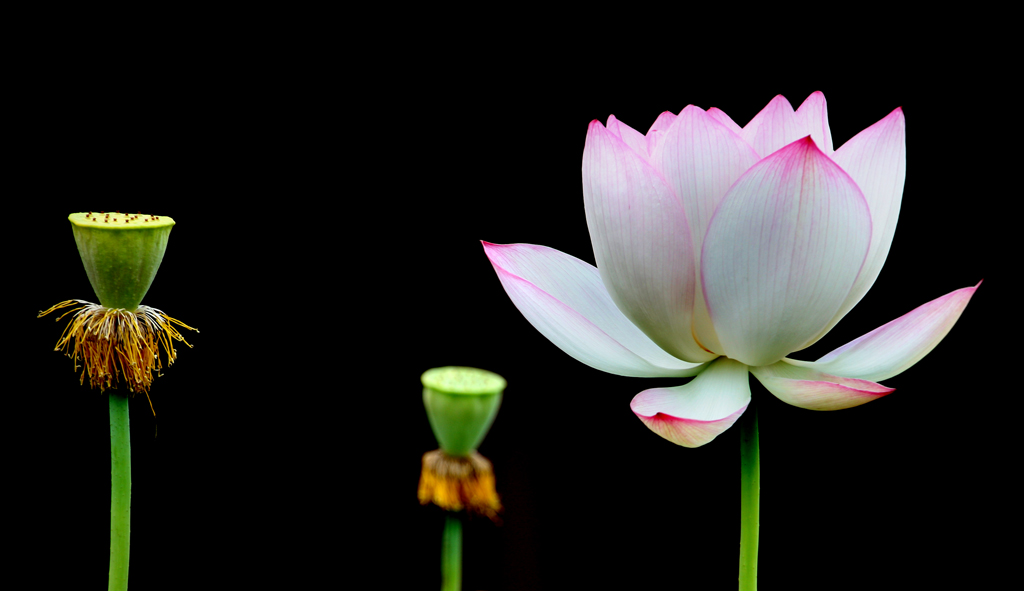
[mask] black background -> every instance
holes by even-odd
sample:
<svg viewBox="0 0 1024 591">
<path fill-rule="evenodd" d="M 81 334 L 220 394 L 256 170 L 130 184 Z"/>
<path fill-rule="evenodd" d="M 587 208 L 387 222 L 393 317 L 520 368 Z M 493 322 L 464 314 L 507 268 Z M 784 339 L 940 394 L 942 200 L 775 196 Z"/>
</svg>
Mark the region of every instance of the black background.
<svg viewBox="0 0 1024 591">
<path fill-rule="evenodd" d="M 421 405 L 419 374 L 433 366 L 466 365 L 494 370 L 509 380 L 501 412 L 479 451 L 493 460 L 505 509 L 503 526 L 475 519 L 465 528 L 465 589 L 734 588 L 738 561 L 738 429 L 730 429 L 704 448 L 682 449 L 651 433 L 629 410 L 629 400 L 642 389 L 682 382 L 610 376 L 575 362 L 534 331 L 505 295 L 478 241 L 540 243 L 594 262 L 582 206 L 580 167 L 587 124 L 612 114 L 643 132 L 662 110 L 718 106 L 742 126 L 778 93 L 797 106 L 815 89 L 825 92 L 835 147 L 901 105 L 907 117 L 907 181 L 892 251 L 873 289 L 845 320 L 801 358 L 812 359 L 934 298 L 985 279 L 958 324 L 930 356 L 887 383 L 896 393 L 862 407 L 826 414 L 788 407 L 751 381 L 761 414 L 762 506 L 759 579 L 762 589 L 922 588 L 934 584 L 997 587 L 1009 549 L 999 538 L 1011 521 L 1009 419 L 1019 407 L 996 335 L 1010 325 L 994 298 L 1010 289 L 997 229 L 1017 197 L 1002 184 L 1008 161 L 1007 115 L 989 100 L 1002 94 L 1000 64 L 955 63 L 923 49 L 823 55 L 802 45 L 719 53 L 683 43 L 674 55 L 593 32 L 564 52 L 514 35 L 491 41 L 481 33 L 414 40 L 397 58 L 326 35 L 308 35 L 280 24 L 281 35 L 191 27 L 164 34 L 142 28 L 130 36 L 39 44 L 19 73 L 16 143 L 4 241 L 9 272 L 4 291 L 9 435 L 7 483 L 18 546 L 11 562 L 36 574 L 40 588 L 94 587 L 106 579 L 108 548 L 109 454 L 106 401 L 79 383 L 69 360 L 51 351 L 62 327 L 34 313 L 66 298 L 94 299 L 65 217 L 76 210 L 118 210 L 169 215 L 176 220 L 163 265 L 144 302 L 198 328 L 151 391 L 156 419 L 141 397 L 131 404 L 133 471 L 131 579 L 133 589 L 340 588 L 369 575 L 372 588 L 436 589 L 443 515 L 415 500 L 421 454 L 437 447 Z"/>
</svg>

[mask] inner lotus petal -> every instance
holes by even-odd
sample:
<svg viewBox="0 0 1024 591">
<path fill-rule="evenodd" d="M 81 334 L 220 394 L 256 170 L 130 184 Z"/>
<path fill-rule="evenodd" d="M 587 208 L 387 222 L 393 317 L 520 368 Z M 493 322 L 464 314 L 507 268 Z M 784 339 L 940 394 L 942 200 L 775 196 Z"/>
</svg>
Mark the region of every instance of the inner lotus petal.
<svg viewBox="0 0 1024 591">
<path fill-rule="evenodd" d="M 735 183 L 714 213 L 702 250 L 701 273 L 705 299 L 723 350 L 718 352 L 752 366 L 769 365 L 802 346 L 828 323 L 848 294 L 865 259 L 871 234 L 871 221 L 866 202 L 857 185 L 806 136 L 762 160 Z"/>
<path fill-rule="evenodd" d="M 623 314 L 664 350 L 681 359 L 693 362 L 707 361 L 715 356 L 698 347 L 692 335 L 691 320 L 696 288 L 696 260 L 688 220 L 679 198 L 657 170 L 595 120 L 590 126 L 584 150 L 582 174 L 585 210 L 598 269 L 608 292 Z"/>
</svg>

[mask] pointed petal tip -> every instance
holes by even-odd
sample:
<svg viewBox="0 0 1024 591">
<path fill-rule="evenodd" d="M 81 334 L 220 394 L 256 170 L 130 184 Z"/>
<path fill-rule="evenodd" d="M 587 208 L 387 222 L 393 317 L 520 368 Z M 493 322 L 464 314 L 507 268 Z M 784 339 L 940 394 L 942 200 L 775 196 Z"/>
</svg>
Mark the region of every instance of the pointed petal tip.
<svg viewBox="0 0 1024 591">
<path fill-rule="evenodd" d="M 764 387 L 783 402 L 804 409 L 820 411 L 830 411 L 850 408 L 864 404 L 891 394 L 895 389 L 867 380 L 846 378 L 821 372 L 807 367 L 792 364 L 786 359 L 773 365 L 752 368 L 751 371 Z"/>
<path fill-rule="evenodd" d="M 862 379 L 877 382 L 897 375 L 910 368 L 935 348 L 946 336 L 958 320 L 981 283 L 975 286 L 962 288 L 930 301 L 858 338 L 830 352 L 814 362 L 790 360 L 792 364 L 850 378 Z"/>
</svg>

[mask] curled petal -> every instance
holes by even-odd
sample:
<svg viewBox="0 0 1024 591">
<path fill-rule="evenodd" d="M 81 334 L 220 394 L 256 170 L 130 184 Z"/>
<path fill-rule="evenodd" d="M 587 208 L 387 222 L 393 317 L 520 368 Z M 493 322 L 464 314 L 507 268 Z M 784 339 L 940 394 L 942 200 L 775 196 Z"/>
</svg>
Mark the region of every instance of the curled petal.
<svg viewBox="0 0 1024 591">
<path fill-rule="evenodd" d="M 872 222 L 872 238 L 865 263 L 852 289 L 832 321 L 807 346 L 820 339 L 856 305 L 873 285 L 887 257 L 893 238 L 901 204 L 906 167 L 905 119 L 901 109 L 897 108 L 886 117 L 863 131 L 840 147 L 832 156 L 833 160 L 847 172 L 859 186 L 868 204 Z"/>
<path fill-rule="evenodd" d="M 595 120 L 590 126 L 584 150 L 582 170 L 585 211 L 598 269 L 607 291 L 621 312 L 662 349 L 679 358 L 701 363 L 714 357 L 699 347 L 692 336 L 691 323 L 696 286 L 696 262 L 688 221 L 679 198 L 658 171 L 614 134 Z"/>
<path fill-rule="evenodd" d="M 746 366 L 731 359 L 719 358 L 693 380 L 682 386 L 667 388 L 655 388 L 642 391 L 634 397 L 630 405 L 634 413 L 653 431 L 676 444 L 686 447 L 697 447 L 708 443 L 734 423 L 747 407 L 750 401 L 750 390 Z"/>
<path fill-rule="evenodd" d="M 515 305 L 531 324 L 553 343 L 572 357 L 591 367 L 618 375 L 640 377 L 671 376 L 693 376 L 704 366 L 679 360 L 660 349 L 620 312 L 605 289 L 596 268 L 569 255 L 548 247 L 525 244 L 500 245 L 483 242 L 484 249 L 503 286 Z"/>
<path fill-rule="evenodd" d="M 836 349 L 814 362 L 786 360 L 791 364 L 833 374 L 866 380 L 881 381 L 897 375 L 915 364 L 931 351 L 946 335 L 958 319 L 979 285 L 960 289 L 929 302 L 898 318 Z"/>
<path fill-rule="evenodd" d="M 757 163 L 734 184 L 715 212 L 702 248 L 701 273 L 705 300 L 723 351 L 715 351 L 752 366 L 770 365 L 816 336 L 835 314 L 851 288 L 866 255 L 871 234 L 870 213 L 857 185 L 807 137 L 787 146 Z"/>
<path fill-rule="evenodd" d="M 870 381 L 840 377 L 813 370 L 809 368 L 792 365 L 785 359 L 769 366 L 755 367 L 750 368 L 751 373 L 773 394 L 786 403 L 802 408 L 813 410 L 837 410 L 854 407 L 887 395 L 895 390 Z"/>
</svg>

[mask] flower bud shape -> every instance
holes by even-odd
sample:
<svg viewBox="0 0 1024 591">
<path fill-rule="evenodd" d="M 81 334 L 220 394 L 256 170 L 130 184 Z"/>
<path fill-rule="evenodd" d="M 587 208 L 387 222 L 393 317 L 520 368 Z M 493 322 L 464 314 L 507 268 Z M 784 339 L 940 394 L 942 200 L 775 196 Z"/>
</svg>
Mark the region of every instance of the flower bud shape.
<svg viewBox="0 0 1024 591">
<path fill-rule="evenodd" d="M 493 422 L 499 407 L 506 382 L 501 376 L 488 371 L 474 368 L 450 366 L 428 370 L 421 377 L 424 404 L 430 424 L 441 448 L 448 456 L 465 457 L 472 453 L 480 444 Z"/>
<path fill-rule="evenodd" d="M 163 258 L 171 229 L 175 222 L 170 217 L 151 215 L 102 212 L 82 212 L 69 215 L 77 246 L 90 282 L 101 304 L 108 308 L 121 308 L 131 311 L 135 311 L 151 285 Z"/>
</svg>

